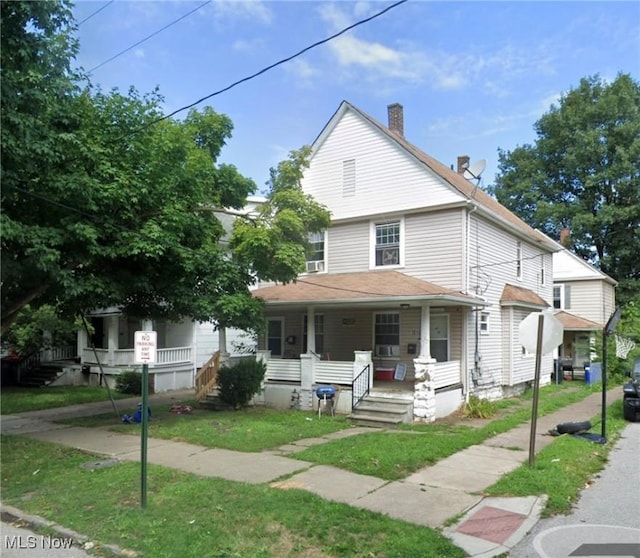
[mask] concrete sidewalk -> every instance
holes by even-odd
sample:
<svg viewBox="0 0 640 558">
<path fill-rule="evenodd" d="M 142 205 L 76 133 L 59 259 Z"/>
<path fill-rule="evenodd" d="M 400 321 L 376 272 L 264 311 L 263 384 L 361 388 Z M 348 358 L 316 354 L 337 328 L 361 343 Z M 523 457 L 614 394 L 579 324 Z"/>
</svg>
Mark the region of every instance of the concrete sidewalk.
<svg viewBox="0 0 640 558">
<path fill-rule="evenodd" d="M 484 498 L 483 490 L 528 460 L 530 427 L 527 423 L 455 454 L 400 481 L 388 481 L 335 468 L 293 459 L 290 455 L 307 447 L 347 436 L 355 436 L 363 432 L 371 432 L 371 428 L 354 428 L 312 439 L 300 440 L 272 451 L 249 453 L 207 448 L 191 444 L 150 438 L 148 442 L 148 462 L 200 475 L 256 484 L 267 483 L 278 489 L 298 488 L 312 492 L 323 498 L 380 513 L 415 524 L 441 529 L 450 518 L 462 517 L 457 523 L 444 529 L 444 533 L 471 556 L 488 558 L 507 552 L 529 532 L 538 520 L 545 503 L 544 497 L 512 498 Z M 112 410 L 111 402 L 89 404 L 68 408 L 2 416 L 1 434 L 15 434 L 64 445 L 124 461 L 140 461 L 140 437 L 110 432 L 106 430 L 55 423 L 57 419 L 104 413 Z M 599 416 L 601 412 L 601 393 L 596 393 L 577 403 L 537 420 L 536 452 L 554 440 L 547 433 L 560 423 L 582 421 Z M 152 396 L 150 405 L 171 404 L 194 396 L 192 391 Z M 607 404 L 622 398 L 622 390 L 618 386 L 607 394 Z M 127 409 L 137 404 L 138 399 L 117 401 L 119 408 Z"/>
</svg>

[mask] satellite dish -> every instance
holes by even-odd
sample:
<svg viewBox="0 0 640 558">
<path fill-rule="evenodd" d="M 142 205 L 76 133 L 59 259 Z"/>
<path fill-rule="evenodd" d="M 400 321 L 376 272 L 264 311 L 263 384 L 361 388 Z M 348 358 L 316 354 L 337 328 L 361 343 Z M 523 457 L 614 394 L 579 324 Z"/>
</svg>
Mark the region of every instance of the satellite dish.
<svg viewBox="0 0 640 558">
<path fill-rule="evenodd" d="M 486 166 L 486 159 L 481 159 L 468 167 L 464 170 L 463 175 L 466 179 L 471 180 L 479 180 L 481 175 L 484 170 Z"/>
</svg>

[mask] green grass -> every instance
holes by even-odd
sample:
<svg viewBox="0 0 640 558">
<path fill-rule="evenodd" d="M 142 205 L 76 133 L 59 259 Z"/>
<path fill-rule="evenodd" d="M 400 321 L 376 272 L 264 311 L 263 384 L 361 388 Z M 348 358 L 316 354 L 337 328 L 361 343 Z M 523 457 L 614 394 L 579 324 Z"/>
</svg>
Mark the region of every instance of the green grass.
<svg viewBox="0 0 640 558">
<path fill-rule="evenodd" d="M 352 427 L 344 416 L 318 418 L 316 413 L 297 411 L 284 411 L 262 407 L 251 407 L 236 411 L 210 411 L 198 408 L 193 401 L 183 401 L 192 406 L 193 412 L 186 414 L 178 414 L 170 412 L 170 404 L 152 406 L 152 418 L 149 424 L 149 436 L 159 438 L 181 441 L 208 447 L 229 449 L 238 451 L 253 452 L 274 448 L 300 439 L 317 437 Z M 75 419 L 60 421 L 80 426 L 107 426 L 111 431 L 140 434 L 140 424 L 124 424 L 112 414 L 91 417 L 79 417 Z M 135 409 L 122 408 L 122 413 L 132 414 Z"/>
<path fill-rule="evenodd" d="M 89 534 L 94 542 L 115 544 L 153 558 L 226 558 L 230 557 L 283 558 L 361 557 L 400 558 L 463 558 L 464 552 L 435 530 L 391 519 L 383 515 L 324 500 L 306 491 L 277 489 L 264 485 L 252 485 L 196 476 L 152 465 L 148 470 L 148 507 L 140 509 L 140 471 L 138 463 L 122 463 L 110 468 L 91 471 L 80 466 L 96 457 L 77 450 L 19 437 L 2 437 L 2 494 L 4 503 L 44 517 L 81 533 Z"/>
<path fill-rule="evenodd" d="M 432 464 L 474 444 L 478 444 L 491 437 L 531 420 L 531 409 L 527 394 L 521 398 L 500 404 L 501 414 L 480 427 L 464 426 L 464 420 L 455 426 L 440 423 L 407 425 L 398 431 L 378 432 L 330 442 L 326 444 L 311 447 L 292 456 L 299 459 L 339 467 L 356 473 L 375 476 L 387 480 L 401 479 L 423 467 Z M 587 386 L 552 386 L 541 389 L 538 415 L 542 416 L 583 399 L 598 390 Z"/>
<path fill-rule="evenodd" d="M 0 414 L 10 414 L 61 407 L 77 404 L 101 401 L 109 401 L 108 390 L 104 387 L 79 387 L 66 386 L 62 387 L 47 387 L 35 388 L 13 387 L 3 387 L 0 396 Z M 124 397 L 131 397 L 111 390 L 112 395 L 114 399 L 120 399 Z"/>
<path fill-rule="evenodd" d="M 578 498 L 581 490 L 587 486 L 593 476 L 605 466 L 609 452 L 619 435 L 620 430 L 627 424 L 623 418 L 622 401 L 618 401 L 607 407 L 607 445 L 600 445 L 578 437 L 567 435 L 562 436 L 536 454 L 534 466 L 524 465 L 504 476 L 495 484 L 487 489 L 486 493 L 493 496 L 523 496 L 547 494 L 549 498 L 544 512 L 545 516 L 568 513 Z M 593 432 L 600 433 L 600 428 L 594 428 Z"/>
</svg>

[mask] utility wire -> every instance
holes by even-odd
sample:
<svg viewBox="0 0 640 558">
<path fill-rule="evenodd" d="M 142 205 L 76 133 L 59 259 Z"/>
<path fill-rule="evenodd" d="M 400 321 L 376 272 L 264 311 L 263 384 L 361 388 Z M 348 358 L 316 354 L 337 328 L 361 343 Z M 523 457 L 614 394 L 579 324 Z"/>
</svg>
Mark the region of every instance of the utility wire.
<svg viewBox="0 0 640 558">
<path fill-rule="evenodd" d="M 224 88 L 214 92 L 190 104 L 177 109 L 169 114 L 150 122 L 146 127 L 171 117 L 183 111 L 193 107 L 204 101 L 228 91 L 241 84 L 257 77 L 276 67 L 292 60 L 311 50 L 336 38 L 342 35 L 348 31 L 379 17 L 398 6 L 408 1 L 406 0 L 401 0 L 393 4 L 367 18 L 360 20 L 353 24 L 330 36 L 314 43 L 304 48 L 298 52 L 286 58 L 280 60 L 246 77 L 239 80 Z"/>
<path fill-rule="evenodd" d="M 211 2 L 211 0 L 207 0 L 192 10 L 186 13 L 177 19 L 173 21 L 156 31 L 120 52 L 108 59 L 88 70 L 88 74 L 92 74 L 97 69 L 103 66 L 124 54 L 155 36 L 199 10 Z"/>
<path fill-rule="evenodd" d="M 100 8 L 95 11 L 78 23 L 77 26 L 81 25 L 103 10 L 115 1 L 113 0 L 109 0 L 107 3 Z"/>
</svg>

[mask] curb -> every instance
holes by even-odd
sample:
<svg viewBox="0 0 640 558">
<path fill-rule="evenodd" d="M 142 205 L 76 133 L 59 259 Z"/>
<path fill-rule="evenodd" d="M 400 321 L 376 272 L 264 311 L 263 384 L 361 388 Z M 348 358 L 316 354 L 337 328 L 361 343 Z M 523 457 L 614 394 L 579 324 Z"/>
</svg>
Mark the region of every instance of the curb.
<svg viewBox="0 0 640 558">
<path fill-rule="evenodd" d="M 132 558 L 138 556 L 138 552 L 121 548 L 117 545 L 97 543 L 92 541 L 89 537 L 55 523 L 39 516 L 28 514 L 12 506 L 0 503 L 0 517 L 3 522 L 10 523 L 19 523 L 21 527 L 25 527 L 31 530 L 37 531 L 45 529 L 52 529 L 62 537 L 69 538 L 83 550 L 88 551 L 98 548 L 110 551 L 114 556 Z"/>
</svg>

